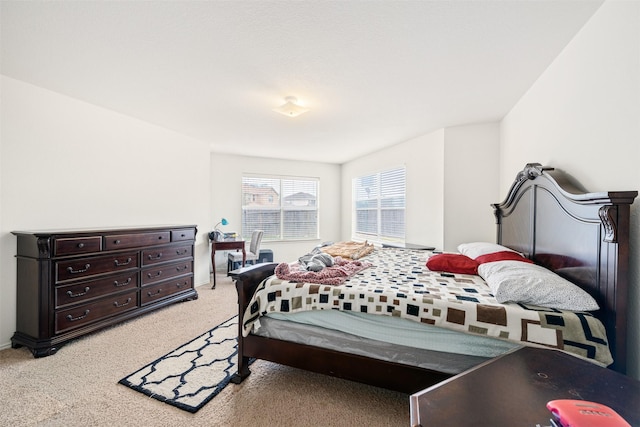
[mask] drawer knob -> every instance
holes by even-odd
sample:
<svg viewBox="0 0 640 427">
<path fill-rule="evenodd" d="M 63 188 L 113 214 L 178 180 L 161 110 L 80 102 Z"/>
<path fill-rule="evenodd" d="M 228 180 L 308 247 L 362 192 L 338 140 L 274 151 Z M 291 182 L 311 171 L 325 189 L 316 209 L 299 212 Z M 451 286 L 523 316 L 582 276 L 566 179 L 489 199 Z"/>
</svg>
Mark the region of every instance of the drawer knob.
<svg viewBox="0 0 640 427">
<path fill-rule="evenodd" d="M 157 277 L 161 276 L 162 272 L 161 270 L 160 270 L 155 273 L 155 275 L 154 277 L 151 273 L 147 273 L 147 276 L 148 278 Z"/>
<path fill-rule="evenodd" d="M 87 294 L 90 289 L 90 287 L 85 287 L 84 292 L 79 292 L 75 294 L 74 294 L 71 290 L 67 291 L 67 295 L 71 298 L 74 298 L 82 296 Z"/>
<path fill-rule="evenodd" d="M 80 243 L 76 246 L 81 249 L 82 247 L 83 249 L 85 245 L 84 243 Z"/>
<path fill-rule="evenodd" d="M 88 309 L 86 310 L 85 310 L 84 314 L 74 318 L 73 316 L 69 314 L 69 315 L 66 316 L 67 320 L 70 321 L 70 322 L 84 319 L 90 312 L 90 310 Z"/>
<path fill-rule="evenodd" d="M 156 259 L 156 260 L 161 258 L 163 254 L 160 252 L 156 254 L 155 255 L 151 254 L 148 255 L 148 259 L 151 260 Z"/>
<path fill-rule="evenodd" d="M 74 270 L 73 267 L 68 267 L 67 270 L 70 274 L 74 274 L 83 273 L 89 270 L 90 266 L 90 264 L 88 263 L 86 264 L 85 264 L 84 268 L 81 268 L 77 270 Z"/>
<path fill-rule="evenodd" d="M 155 293 L 153 293 L 150 291 L 147 292 L 148 296 L 148 297 L 152 297 L 160 295 L 162 293 L 162 289 L 158 289 Z"/>
<path fill-rule="evenodd" d="M 118 239 L 114 241 L 114 244 L 120 244 L 120 240 Z"/>
</svg>

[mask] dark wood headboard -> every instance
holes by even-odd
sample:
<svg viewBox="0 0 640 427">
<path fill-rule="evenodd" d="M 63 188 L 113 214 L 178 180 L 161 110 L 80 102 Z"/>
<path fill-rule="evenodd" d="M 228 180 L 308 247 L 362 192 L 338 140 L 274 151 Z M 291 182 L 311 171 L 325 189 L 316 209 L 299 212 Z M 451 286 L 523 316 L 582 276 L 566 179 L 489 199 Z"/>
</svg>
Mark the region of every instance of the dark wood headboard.
<svg viewBox="0 0 640 427">
<path fill-rule="evenodd" d="M 493 205 L 497 224 L 497 242 L 523 253 L 535 262 L 552 270 L 588 291 L 597 301 L 601 308 L 596 314 L 605 325 L 614 361 L 610 368 L 626 374 L 626 330 L 628 283 L 630 206 L 638 195 L 637 191 L 602 192 L 588 193 L 568 175 L 558 170 L 532 162 L 519 172 L 504 201 Z"/>
</svg>

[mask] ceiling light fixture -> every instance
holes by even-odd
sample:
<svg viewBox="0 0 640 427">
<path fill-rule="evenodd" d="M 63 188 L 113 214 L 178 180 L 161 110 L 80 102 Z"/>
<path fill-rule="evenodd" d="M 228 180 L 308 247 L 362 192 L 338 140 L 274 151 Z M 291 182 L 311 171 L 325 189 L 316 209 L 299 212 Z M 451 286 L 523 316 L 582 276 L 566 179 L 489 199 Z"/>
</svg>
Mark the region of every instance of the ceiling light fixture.
<svg viewBox="0 0 640 427">
<path fill-rule="evenodd" d="M 310 110 L 297 104 L 297 97 L 289 96 L 285 98 L 286 103 L 274 109 L 273 110 L 289 117 L 295 117 Z"/>
</svg>

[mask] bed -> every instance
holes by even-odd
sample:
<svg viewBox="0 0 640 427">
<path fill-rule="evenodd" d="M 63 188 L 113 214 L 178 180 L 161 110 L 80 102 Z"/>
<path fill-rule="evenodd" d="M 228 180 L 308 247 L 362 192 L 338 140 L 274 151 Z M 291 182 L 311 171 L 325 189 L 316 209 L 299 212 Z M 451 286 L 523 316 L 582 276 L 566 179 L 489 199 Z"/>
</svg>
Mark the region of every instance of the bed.
<svg viewBox="0 0 640 427">
<path fill-rule="evenodd" d="M 489 271 L 491 266 L 516 264 L 550 271 L 583 289 L 599 306 L 598 310 L 587 313 L 510 303 L 503 304 L 513 313 L 519 307 L 541 318 L 551 311 L 551 318 L 564 322 L 557 314 L 566 311 L 590 331 L 596 324 L 603 329 L 600 335 L 587 336 L 589 343 L 599 342 L 599 356 L 589 355 L 582 342 L 573 345 L 579 350 L 574 354 L 622 373 L 626 371 L 626 334 L 630 207 L 638 193 L 634 191 L 588 193 L 565 172 L 532 163 L 519 172 L 504 201 L 493 205 L 497 227 L 496 244 L 523 259 L 484 263 L 480 268 Z M 267 263 L 240 269 L 233 273 L 239 299 L 238 370 L 232 381 L 240 384 L 250 373 L 249 364 L 252 359 L 262 359 L 298 368 L 408 393 L 414 393 L 498 354 L 510 351 L 520 344 L 554 348 L 548 344 L 514 343 L 503 339 L 504 330 L 495 332 L 496 336 L 480 337 L 464 344 L 474 352 L 435 348 L 415 348 L 410 344 L 371 338 L 367 335 L 294 321 L 287 316 L 298 316 L 291 308 L 292 299 L 270 301 L 260 308 L 257 302 L 267 298 L 254 296 L 256 290 L 271 286 L 290 286 L 285 291 L 271 292 L 270 299 L 282 298 L 282 294 L 304 286 L 319 290 L 308 284 L 280 280 L 273 274 L 279 264 Z M 475 290 L 474 286 L 485 279 L 466 272 L 433 271 L 422 267 L 433 254 L 422 251 L 388 248 L 360 258 L 366 267 L 335 288 L 335 298 L 322 303 L 343 304 L 345 296 L 357 298 L 359 290 L 344 291 L 343 286 L 358 287 L 364 282 L 376 281 L 379 286 L 401 286 L 393 291 L 402 297 L 405 283 L 419 283 L 427 287 L 421 291 L 429 295 L 427 303 L 439 305 L 451 296 L 431 298 L 430 292 L 438 294 L 429 281 L 442 285 L 455 283 L 453 303 L 466 308 L 455 313 L 473 310 L 467 300 L 474 298 L 477 306 L 489 307 L 495 313 L 494 293 Z M 353 313 L 363 325 L 372 318 L 384 317 L 420 327 L 420 323 L 435 323 L 430 329 L 442 332 L 437 317 L 421 314 L 430 311 L 439 315 L 443 310 L 402 302 L 402 313 L 397 316 L 383 316 L 367 313 Z M 287 307 L 281 312 L 253 318 L 251 314 L 269 311 L 276 305 Z M 335 309 L 309 311 L 310 317 L 337 314 Z M 420 312 L 420 321 L 400 319 L 404 312 Z M 478 335 L 474 329 L 472 334 L 454 330 L 456 340 Z M 510 323 L 525 330 L 530 320 L 519 320 Z M 454 341 L 453 335 L 444 335 L 440 341 Z M 395 266 L 405 264 L 408 270 L 403 272 Z M 332 322 L 347 323 L 339 317 Z M 391 330 L 387 336 L 399 335 Z M 474 245 L 463 247 L 473 251 Z M 367 268 L 374 263 L 378 268 Z"/>
</svg>

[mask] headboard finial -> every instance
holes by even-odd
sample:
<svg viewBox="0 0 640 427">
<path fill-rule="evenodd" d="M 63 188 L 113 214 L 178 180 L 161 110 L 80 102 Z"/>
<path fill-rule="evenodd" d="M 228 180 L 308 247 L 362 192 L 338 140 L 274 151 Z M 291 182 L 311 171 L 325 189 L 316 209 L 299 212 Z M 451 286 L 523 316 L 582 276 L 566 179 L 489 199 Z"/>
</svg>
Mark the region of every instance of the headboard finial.
<svg viewBox="0 0 640 427">
<path fill-rule="evenodd" d="M 539 163 L 527 163 L 523 169 L 519 174 L 518 178 L 534 180 L 537 176 L 541 176 L 544 171 L 554 170 L 554 168 L 546 166 L 543 166 Z"/>
</svg>

